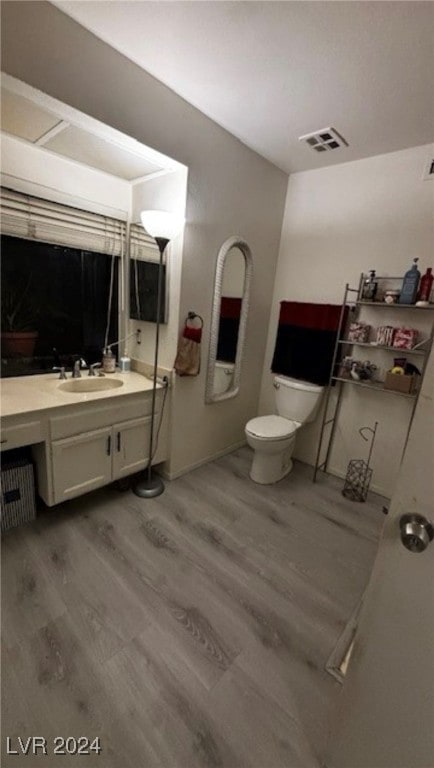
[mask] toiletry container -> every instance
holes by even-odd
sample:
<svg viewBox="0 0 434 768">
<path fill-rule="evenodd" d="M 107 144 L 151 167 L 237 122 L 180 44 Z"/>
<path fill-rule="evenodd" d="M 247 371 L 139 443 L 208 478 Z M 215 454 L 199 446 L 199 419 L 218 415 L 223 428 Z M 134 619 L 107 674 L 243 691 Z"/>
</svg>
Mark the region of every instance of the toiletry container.
<svg viewBox="0 0 434 768">
<path fill-rule="evenodd" d="M 119 363 L 119 367 L 121 372 L 129 372 L 131 369 L 131 359 L 127 356 L 125 355 L 120 358 Z"/>
<path fill-rule="evenodd" d="M 434 278 L 432 274 L 432 268 L 428 267 L 426 272 L 421 278 L 419 290 L 417 298 L 418 301 L 429 302 Z"/>
<path fill-rule="evenodd" d="M 366 301 L 374 301 L 377 291 L 378 284 L 375 278 L 376 276 L 376 270 L 370 270 L 368 278 L 364 282 L 362 292 L 362 299 Z"/>
<path fill-rule="evenodd" d="M 405 274 L 399 298 L 398 303 L 401 304 L 414 304 L 416 301 L 420 278 L 420 273 L 417 267 L 418 258 L 415 258 L 411 267 Z"/>
<path fill-rule="evenodd" d="M 116 367 L 116 358 L 111 349 L 107 348 L 103 351 L 102 362 L 102 369 L 104 373 L 115 373 Z"/>
<path fill-rule="evenodd" d="M 269 484 L 277 482 L 288 474 L 292 468 L 292 458 L 295 442 L 296 433 L 304 424 L 314 420 L 321 397 L 324 388 L 311 383 L 282 376 L 276 376 L 272 382 L 275 389 L 275 402 L 278 415 L 263 416 L 251 419 L 246 425 L 245 430 L 246 438 L 249 445 L 254 451 L 252 466 L 250 472 L 251 479 L 260 484 Z"/>
</svg>

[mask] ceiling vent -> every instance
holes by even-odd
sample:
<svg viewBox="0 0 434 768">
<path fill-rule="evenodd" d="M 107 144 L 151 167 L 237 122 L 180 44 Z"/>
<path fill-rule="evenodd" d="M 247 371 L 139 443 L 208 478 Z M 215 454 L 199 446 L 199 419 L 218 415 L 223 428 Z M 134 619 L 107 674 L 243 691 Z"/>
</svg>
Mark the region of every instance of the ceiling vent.
<svg viewBox="0 0 434 768">
<path fill-rule="evenodd" d="M 299 141 L 303 141 L 314 150 L 319 153 L 337 149 L 348 145 L 348 143 L 333 127 L 329 127 L 299 137 Z"/>
</svg>

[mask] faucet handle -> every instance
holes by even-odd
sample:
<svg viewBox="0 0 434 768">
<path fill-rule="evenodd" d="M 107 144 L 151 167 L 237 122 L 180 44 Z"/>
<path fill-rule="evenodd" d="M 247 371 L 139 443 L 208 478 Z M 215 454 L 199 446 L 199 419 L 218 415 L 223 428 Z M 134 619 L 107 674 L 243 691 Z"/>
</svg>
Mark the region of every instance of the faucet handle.
<svg viewBox="0 0 434 768">
<path fill-rule="evenodd" d="M 90 365 L 89 367 L 89 371 L 88 376 L 95 376 L 95 369 L 97 368 L 101 368 L 101 362 L 97 362 L 95 363 Z M 99 375 L 104 375 L 100 373 Z"/>
<path fill-rule="evenodd" d="M 63 380 L 67 378 L 66 375 L 64 366 L 55 366 L 51 369 L 55 372 L 60 372 L 60 374 L 59 379 Z"/>
</svg>

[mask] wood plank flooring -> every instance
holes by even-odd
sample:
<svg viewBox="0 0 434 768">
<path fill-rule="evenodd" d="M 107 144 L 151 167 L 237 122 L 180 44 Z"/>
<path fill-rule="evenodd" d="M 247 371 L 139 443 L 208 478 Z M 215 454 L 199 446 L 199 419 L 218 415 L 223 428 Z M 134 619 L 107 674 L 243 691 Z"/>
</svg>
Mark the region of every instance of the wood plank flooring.
<svg viewBox="0 0 434 768">
<path fill-rule="evenodd" d="M 2 628 L 3 650 L 2 766 L 26 768 L 37 766 L 104 768 L 320 768 L 328 725 L 341 686 L 325 671 L 325 664 L 368 581 L 383 520 L 381 498 L 373 495 L 367 504 L 349 502 L 341 496 L 342 481 L 325 477 L 313 486 L 310 468 L 297 463 L 291 475 L 274 486 L 257 486 L 247 477 L 252 453 L 246 447 L 167 484 L 163 496 L 147 501 L 109 487 L 41 513 L 36 522 L 7 533 L 2 543 Z M 99 736 L 103 752 L 87 756 L 53 756 L 54 736 Z M 47 738 L 48 756 L 5 755 L 6 736 L 24 738 L 35 734 Z"/>
</svg>

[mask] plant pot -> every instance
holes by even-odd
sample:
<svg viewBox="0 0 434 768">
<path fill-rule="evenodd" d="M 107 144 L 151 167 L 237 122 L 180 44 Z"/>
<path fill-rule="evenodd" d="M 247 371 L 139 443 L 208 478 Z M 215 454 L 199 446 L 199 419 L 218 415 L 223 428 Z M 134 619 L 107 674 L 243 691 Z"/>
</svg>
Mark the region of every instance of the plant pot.
<svg viewBox="0 0 434 768">
<path fill-rule="evenodd" d="M 1 340 L 2 348 L 1 353 L 3 357 L 9 357 L 13 358 L 24 357 L 33 357 L 35 346 L 38 335 L 38 331 L 10 331 L 10 332 L 1 332 Z"/>
</svg>

